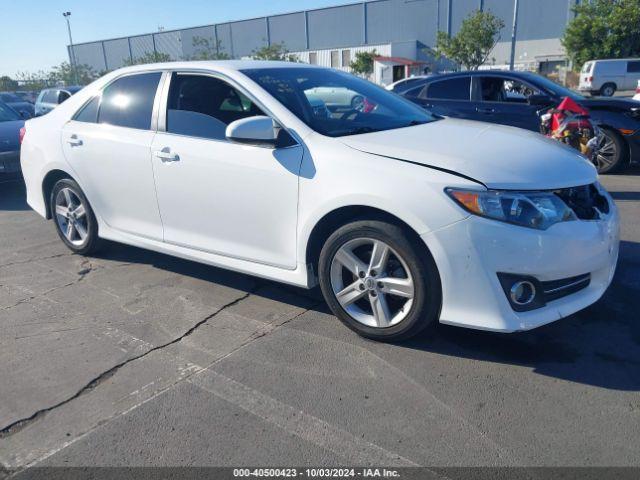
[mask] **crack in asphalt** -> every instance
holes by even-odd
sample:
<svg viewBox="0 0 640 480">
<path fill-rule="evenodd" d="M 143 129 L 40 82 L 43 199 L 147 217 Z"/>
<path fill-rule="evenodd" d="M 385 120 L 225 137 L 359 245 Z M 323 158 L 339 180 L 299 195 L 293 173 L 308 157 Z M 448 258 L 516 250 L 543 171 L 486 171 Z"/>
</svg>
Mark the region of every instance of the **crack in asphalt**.
<svg viewBox="0 0 640 480">
<path fill-rule="evenodd" d="M 8 267 L 17 265 L 21 265 L 34 262 L 51 259 L 59 258 L 67 256 L 71 256 L 75 254 L 72 253 L 65 253 L 61 254 L 57 254 L 44 257 L 39 257 L 7 263 L 5 264 L 0 264 L 0 268 Z"/>
<path fill-rule="evenodd" d="M 78 277 L 77 279 L 66 284 L 54 287 L 40 294 L 30 296 L 22 299 L 11 305 L 0 308 L 0 311 L 6 311 L 14 308 L 20 305 L 25 304 L 37 298 L 42 298 L 54 292 L 76 285 L 84 280 L 87 275 L 93 271 L 99 270 L 99 269 L 104 267 L 93 265 L 89 259 L 86 259 L 81 262 L 80 269 L 77 273 Z M 51 259 L 56 257 L 47 257 Z"/>
<path fill-rule="evenodd" d="M 161 345 L 156 346 L 139 355 L 130 358 L 121 362 L 98 375 L 87 383 L 75 393 L 69 397 L 51 406 L 40 409 L 30 416 L 15 421 L 0 430 L 0 439 L 6 438 L 18 432 L 39 419 L 48 413 L 76 399 L 94 389 L 103 382 L 109 379 L 119 370 L 128 364 L 138 360 L 152 353 L 177 343 L 194 333 L 199 327 L 225 310 L 245 300 L 257 291 L 260 287 L 260 284 L 253 289 L 231 302 L 224 305 L 198 322 L 181 335 L 172 340 Z M 81 278 L 77 282 L 81 281 L 92 269 L 87 267 L 88 272 L 81 274 Z M 267 332 L 257 337 L 266 335 Z"/>
</svg>

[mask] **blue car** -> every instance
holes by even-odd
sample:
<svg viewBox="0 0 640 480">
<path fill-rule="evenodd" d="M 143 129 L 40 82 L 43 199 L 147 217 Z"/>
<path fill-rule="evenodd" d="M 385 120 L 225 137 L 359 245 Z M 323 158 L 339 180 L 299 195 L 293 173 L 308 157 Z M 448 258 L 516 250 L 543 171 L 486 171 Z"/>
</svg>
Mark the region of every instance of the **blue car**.
<svg viewBox="0 0 640 480">
<path fill-rule="evenodd" d="M 18 112 L 23 119 L 28 119 L 33 117 L 35 112 L 34 104 L 30 103 L 14 93 L 4 92 L 0 92 L 0 100 Z"/>
<path fill-rule="evenodd" d="M 587 98 L 542 76 L 528 72 L 488 71 L 473 71 L 439 75 L 424 79 L 408 90 L 397 93 L 439 115 L 509 125 L 539 132 L 540 125 L 539 112 L 558 105 L 564 97 L 569 97 L 590 111 L 591 118 L 603 131 L 603 138 L 596 164 L 599 173 L 609 173 L 621 170 L 631 161 L 640 161 L 640 103 L 631 99 L 615 98 Z"/>
<path fill-rule="evenodd" d="M 24 125 L 24 121 L 18 113 L 6 104 L 0 101 L 0 174 L 15 173 L 20 171 L 20 130 Z"/>
</svg>

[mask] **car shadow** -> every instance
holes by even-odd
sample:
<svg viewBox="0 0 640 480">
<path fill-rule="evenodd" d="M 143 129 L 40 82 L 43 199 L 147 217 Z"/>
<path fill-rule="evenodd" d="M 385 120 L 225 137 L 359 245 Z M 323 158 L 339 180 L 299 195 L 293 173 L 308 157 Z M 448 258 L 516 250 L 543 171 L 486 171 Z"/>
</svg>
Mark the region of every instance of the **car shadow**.
<svg viewBox="0 0 640 480">
<path fill-rule="evenodd" d="M 483 361 L 523 366 L 543 375 L 564 380 L 621 391 L 640 391 L 640 302 L 640 244 L 633 242 L 622 242 L 620 261 L 612 285 L 600 301 L 585 310 L 553 323 L 528 332 L 505 334 L 477 331 L 443 325 L 438 326 L 436 335 L 426 338 L 417 338 L 399 345 L 403 347 Z"/>
<path fill-rule="evenodd" d="M 25 185 L 21 177 L 11 174 L 0 174 L 0 211 L 26 211 L 30 209 L 26 201 Z"/>
</svg>

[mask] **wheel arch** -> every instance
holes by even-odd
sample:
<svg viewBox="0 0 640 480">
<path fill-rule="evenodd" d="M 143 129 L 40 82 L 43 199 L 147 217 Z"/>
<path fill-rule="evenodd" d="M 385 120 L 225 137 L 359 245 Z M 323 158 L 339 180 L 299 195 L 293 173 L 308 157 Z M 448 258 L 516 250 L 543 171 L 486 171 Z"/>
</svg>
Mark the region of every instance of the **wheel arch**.
<svg viewBox="0 0 640 480">
<path fill-rule="evenodd" d="M 52 214 L 50 202 L 51 193 L 55 184 L 60 180 L 65 178 L 70 179 L 76 181 L 71 174 L 63 170 L 55 168 L 49 171 L 44 177 L 42 183 L 42 193 L 45 207 L 46 215 L 46 219 L 52 219 Z"/>
<path fill-rule="evenodd" d="M 305 245 L 305 264 L 311 268 L 313 273 L 309 276 L 314 278 L 317 274 L 318 261 L 321 249 L 330 235 L 336 230 L 342 226 L 354 221 L 365 220 L 374 220 L 385 221 L 400 226 L 415 241 L 420 241 L 420 237 L 418 231 L 407 222 L 398 216 L 385 210 L 373 206 L 353 204 L 338 207 L 326 213 L 315 223 L 308 236 Z"/>
</svg>

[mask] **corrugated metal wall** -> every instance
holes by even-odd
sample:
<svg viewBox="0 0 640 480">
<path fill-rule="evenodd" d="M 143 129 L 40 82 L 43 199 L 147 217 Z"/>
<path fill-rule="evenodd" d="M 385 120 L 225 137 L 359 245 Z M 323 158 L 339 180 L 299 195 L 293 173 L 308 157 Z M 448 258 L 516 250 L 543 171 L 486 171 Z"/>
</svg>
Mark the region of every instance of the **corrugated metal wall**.
<svg viewBox="0 0 640 480">
<path fill-rule="evenodd" d="M 74 46 L 78 63 L 86 64 L 99 71 L 118 68 L 131 58 L 135 59 L 154 51 L 166 53 L 174 60 L 192 58 L 197 51 L 194 41 L 195 37 L 208 38 L 212 47 L 217 39 L 220 49 L 236 59 L 251 55 L 253 51 L 269 44 L 284 43 L 289 51 L 315 50 L 416 40 L 427 46 L 434 46 L 437 30 L 456 32 L 465 17 L 479 8 L 492 12 L 504 20 L 505 27 L 501 34 L 501 41 L 509 41 L 514 0 L 373 0 L 343 6 L 326 8 L 174 31 L 168 31 L 132 37 L 79 44 Z M 561 37 L 576 0 L 520 0 L 518 41 L 539 40 Z"/>
</svg>

